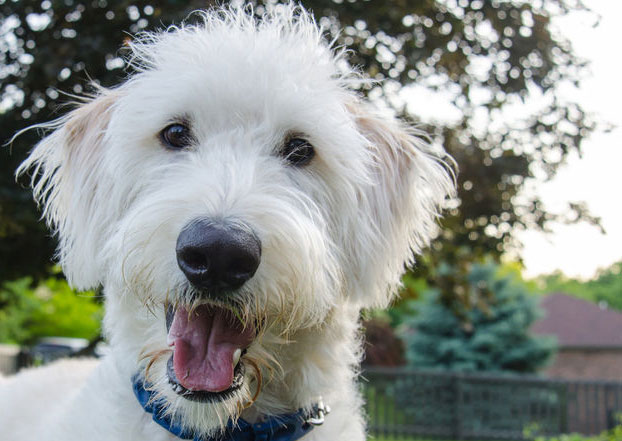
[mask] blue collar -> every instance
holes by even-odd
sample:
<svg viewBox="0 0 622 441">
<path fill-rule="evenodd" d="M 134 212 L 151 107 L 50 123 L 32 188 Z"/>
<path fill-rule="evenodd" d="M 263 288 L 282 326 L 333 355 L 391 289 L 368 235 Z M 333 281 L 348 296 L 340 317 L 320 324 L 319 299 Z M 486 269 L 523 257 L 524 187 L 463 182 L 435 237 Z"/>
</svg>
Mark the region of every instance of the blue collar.
<svg viewBox="0 0 622 441">
<path fill-rule="evenodd" d="M 323 416 L 330 410 L 324 408 L 321 404 L 314 406 L 314 411 L 310 414 L 302 410 L 294 413 L 268 417 L 259 423 L 251 424 L 240 418 L 235 425 L 230 420 L 224 433 L 214 438 L 203 438 L 190 432 L 184 431 L 179 424 L 174 423 L 170 417 L 166 415 L 163 401 L 155 398 L 155 392 L 146 389 L 142 377 L 137 374 L 132 379 L 134 394 L 145 411 L 152 414 L 152 419 L 161 426 L 180 439 L 198 441 L 296 441 L 312 430 L 314 426 L 323 423 Z"/>
</svg>

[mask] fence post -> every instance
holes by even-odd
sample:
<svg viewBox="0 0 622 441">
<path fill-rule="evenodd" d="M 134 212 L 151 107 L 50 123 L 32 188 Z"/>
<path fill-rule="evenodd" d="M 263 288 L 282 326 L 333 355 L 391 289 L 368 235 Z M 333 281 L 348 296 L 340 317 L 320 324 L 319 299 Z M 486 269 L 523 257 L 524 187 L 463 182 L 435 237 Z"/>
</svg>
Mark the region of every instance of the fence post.
<svg viewBox="0 0 622 441">
<path fill-rule="evenodd" d="M 462 428 L 463 414 L 463 400 L 464 402 L 463 393 L 463 387 L 461 375 L 462 374 L 456 373 L 454 379 L 454 388 L 455 404 L 454 411 L 455 425 L 454 438 L 457 440 L 462 440 L 463 438 Z"/>
<path fill-rule="evenodd" d="M 568 433 L 568 424 L 569 402 L 568 398 L 569 394 L 569 383 L 565 381 L 560 384 L 559 392 L 560 390 L 559 414 L 560 418 L 559 425 L 559 433 Z"/>
</svg>

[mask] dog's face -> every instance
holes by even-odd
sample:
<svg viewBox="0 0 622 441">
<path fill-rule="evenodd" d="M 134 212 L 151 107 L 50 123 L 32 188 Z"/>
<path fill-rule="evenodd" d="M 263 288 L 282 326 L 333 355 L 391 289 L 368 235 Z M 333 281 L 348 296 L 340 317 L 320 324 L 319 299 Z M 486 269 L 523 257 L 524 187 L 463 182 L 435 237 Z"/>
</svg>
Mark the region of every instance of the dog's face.
<svg viewBox="0 0 622 441">
<path fill-rule="evenodd" d="M 36 197 L 43 203 L 45 215 L 60 238 L 59 258 L 70 281 L 81 288 L 103 285 L 106 296 L 105 332 L 128 370 L 144 373 L 158 393 L 171 404 L 170 411 L 186 425 L 210 433 L 251 402 L 268 413 L 311 404 L 304 401 L 318 391 L 293 391 L 283 404 L 285 389 L 299 388 L 297 367 L 313 365 L 313 351 L 301 342 L 310 335 L 323 345 L 332 320 L 349 320 L 360 308 L 386 304 L 413 249 L 417 251 L 433 235 L 438 209 L 453 186 L 442 163 L 432 156 L 422 140 L 395 122 L 372 113 L 347 87 L 353 77 L 344 59 L 332 52 L 307 14 L 290 6 L 266 16 L 260 25 L 242 11 L 206 15 L 205 24 L 153 36 L 133 45 L 134 62 L 142 70 L 118 89 L 104 91 L 66 117 L 55 132 L 41 142 L 22 167 L 37 167 L 33 180 Z"/>
</svg>

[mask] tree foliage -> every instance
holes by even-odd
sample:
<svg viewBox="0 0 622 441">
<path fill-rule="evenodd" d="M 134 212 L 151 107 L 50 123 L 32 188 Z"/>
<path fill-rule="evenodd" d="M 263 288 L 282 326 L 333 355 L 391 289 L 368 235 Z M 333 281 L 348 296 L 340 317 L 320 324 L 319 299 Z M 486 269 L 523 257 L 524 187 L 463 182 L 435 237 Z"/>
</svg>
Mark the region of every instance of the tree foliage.
<svg viewBox="0 0 622 441">
<path fill-rule="evenodd" d="M 534 176 L 552 176 L 570 151 L 580 151 L 582 141 L 595 126 L 579 104 L 560 97 L 558 84 L 579 82 L 584 63 L 574 55 L 569 43 L 551 29 L 551 17 L 582 7 L 580 0 L 499 1 L 465 0 L 404 0 L 393 2 L 308 0 L 301 3 L 313 10 L 318 21 L 338 43 L 352 48 L 351 62 L 379 83 L 362 85 L 360 92 L 418 123 L 425 122 L 434 143 L 443 144 L 459 165 L 459 196 L 443 223 L 443 234 L 420 265 L 417 275 L 435 282 L 437 275 L 433 270 L 443 262 L 454 265 L 492 255 L 495 259 L 515 243 L 512 233 L 518 228 L 544 228 L 556 215 L 547 211 L 536 196 L 520 196 L 525 181 Z M 120 48 L 139 31 L 160 28 L 185 18 L 189 11 L 213 2 L 164 0 L 48 0 L 33 2 L 0 1 L 0 133 L 7 137 L 24 127 L 58 116 L 64 111 L 59 105 L 69 99 L 59 91 L 81 95 L 89 78 L 109 87 L 128 76 Z M 42 273 L 53 249 L 26 191 L 13 184 L 12 172 L 39 136 L 32 130 L 14 141 L 11 155 L 3 151 L 0 163 L 0 256 L 0 279 Z M 419 88 L 436 91 L 459 116 L 453 120 L 428 121 L 426 102 L 408 102 L 402 93 Z M 449 286 L 443 293 L 448 299 L 460 297 L 465 287 Z M 575 204 L 566 215 L 575 220 L 586 214 L 581 205 Z M 527 112 L 524 103 L 534 103 Z"/>
<path fill-rule="evenodd" d="M 410 364 L 419 368 L 438 368 L 459 371 L 510 371 L 524 373 L 535 372 L 549 360 L 555 348 L 555 341 L 547 337 L 532 336 L 528 330 L 540 314 L 534 297 L 530 295 L 525 287 L 509 276 L 499 276 L 496 264 L 473 265 L 468 275 L 467 285 L 474 303 L 470 305 L 463 305 L 459 317 L 439 299 L 438 290 L 431 290 L 417 305 L 417 315 L 405 322 L 406 355 Z"/>
<path fill-rule="evenodd" d="M 99 334 L 100 323 L 102 315 L 101 304 L 97 300 L 93 292 L 87 292 L 76 295 L 70 288 L 65 280 L 54 277 L 42 281 L 39 285 L 33 286 L 32 279 L 26 278 L 4 283 L 0 287 L 0 343 L 29 344 L 35 342 L 38 338 L 46 336 L 80 337 L 91 340 Z"/>
<path fill-rule="evenodd" d="M 600 269 L 592 280 L 584 281 L 567 277 L 559 272 L 539 277 L 535 280 L 538 293 L 547 294 L 554 292 L 561 292 L 573 295 L 582 299 L 602 304 L 609 308 L 622 311 L 622 261 L 619 261 L 606 268 Z"/>
</svg>

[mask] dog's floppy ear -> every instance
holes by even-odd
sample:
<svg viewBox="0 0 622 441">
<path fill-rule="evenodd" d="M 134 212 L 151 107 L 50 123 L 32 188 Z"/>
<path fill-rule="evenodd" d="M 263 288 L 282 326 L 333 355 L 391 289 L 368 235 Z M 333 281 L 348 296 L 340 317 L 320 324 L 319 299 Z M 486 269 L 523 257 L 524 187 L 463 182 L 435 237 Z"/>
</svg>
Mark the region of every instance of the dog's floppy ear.
<svg viewBox="0 0 622 441">
<path fill-rule="evenodd" d="M 414 255 L 420 252 L 437 233 L 440 212 L 447 199 L 454 194 L 455 186 L 453 171 L 444 158 L 444 152 L 433 153 L 423 133 L 407 126 L 396 118 L 384 116 L 373 110 L 370 105 L 357 100 L 348 105 L 348 110 L 354 118 L 358 130 L 364 139 L 371 158 L 371 183 L 360 196 L 362 206 L 359 214 L 367 227 L 355 238 L 354 260 L 358 266 L 351 276 L 358 279 L 351 282 L 350 291 L 360 306 L 367 307 L 386 307 L 399 287 L 401 276 L 405 270 L 404 265 L 412 262 Z"/>
<path fill-rule="evenodd" d="M 97 238 L 104 230 L 103 219 L 98 215 L 104 208 L 97 205 L 101 199 L 97 195 L 107 192 L 100 184 L 101 166 L 103 144 L 110 115 L 110 110 L 117 98 L 118 92 L 100 89 L 99 94 L 94 98 L 82 103 L 67 115 L 51 123 L 35 127 L 55 130 L 39 142 L 16 172 L 17 176 L 30 172 L 30 182 L 35 200 L 42 209 L 43 215 L 52 231 L 58 236 L 59 242 L 57 256 L 70 283 L 80 289 L 87 289 L 97 286 L 100 282 L 101 273 L 97 269 L 97 252 L 101 242 Z"/>
</svg>

